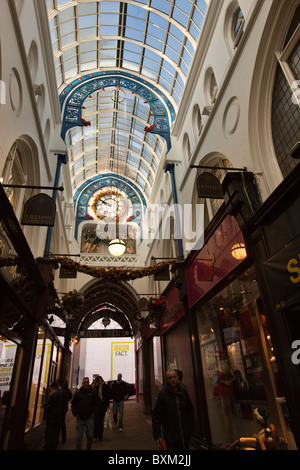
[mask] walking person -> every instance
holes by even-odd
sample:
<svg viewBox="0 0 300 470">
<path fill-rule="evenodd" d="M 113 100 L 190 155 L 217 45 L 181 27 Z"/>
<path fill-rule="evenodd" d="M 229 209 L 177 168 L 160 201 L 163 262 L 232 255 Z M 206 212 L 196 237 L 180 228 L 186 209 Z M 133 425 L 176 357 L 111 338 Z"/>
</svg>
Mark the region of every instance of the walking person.
<svg viewBox="0 0 300 470">
<path fill-rule="evenodd" d="M 97 439 L 102 440 L 103 436 L 104 424 L 104 420 L 105 414 L 109 405 L 109 388 L 107 384 L 106 384 L 101 376 L 98 376 L 95 380 L 94 384 L 91 386 L 95 388 L 97 395 L 97 401 L 95 410 L 94 421 L 95 421 L 94 426 L 94 439 L 97 440 Z"/>
<path fill-rule="evenodd" d="M 94 426 L 94 415 L 97 399 L 97 395 L 95 391 L 90 385 L 88 377 L 84 377 L 82 381 L 82 387 L 75 392 L 71 405 L 73 415 L 77 418 L 76 425 L 76 450 L 82 450 L 83 438 L 84 431 L 85 429 L 87 440 L 87 450 L 91 450 L 93 440 Z"/>
<path fill-rule="evenodd" d="M 66 415 L 68 411 L 69 402 L 72 398 L 72 393 L 68 386 L 68 381 L 62 378 L 57 379 L 57 383 L 64 396 L 64 413 L 61 425 L 61 429 L 62 443 L 66 443 L 66 426 L 65 421 Z"/>
<path fill-rule="evenodd" d="M 166 382 L 163 388 L 158 395 L 153 412 L 152 417 L 153 436 L 160 448 L 164 449 L 164 440 L 168 450 L 188 450 L 189 448 L 191 434 L 194 422 L 194 409 L 189 395 L 185 387 L 181 385 L 176 370 L 168 370 L 166 373 Z M 163 438 L 161 432 L 161 427 L 163 432 Z"/>
<path fill-rule="evenodd" d="M 45 433 L 45 443 L 44 450 L 57 450 L 62 420 L 64 416 L 65 405 L 63 392 L 59 388 L 57 383 L 53 382 L 50 386 L 50 392 L 45 404 L 45 409 L 44 407 L 45 415 L 46 426 Z"/>
<path fill-rule="evenodd" d="M 127 394 L 127 387 L 126 383 L 122 379 L 122 375 L 120 372 L 117 377 L 117 380 L 113 383 L 112 387 L 113 409 L 113 417 L 115 428 L 116 428 L 118 422 L 119 431 L 123 431 L 123 424 L 124 404 L 124 400 Z M 119 421 L 118 418 L 118 412 L 119 414 Z"/>
</svg>

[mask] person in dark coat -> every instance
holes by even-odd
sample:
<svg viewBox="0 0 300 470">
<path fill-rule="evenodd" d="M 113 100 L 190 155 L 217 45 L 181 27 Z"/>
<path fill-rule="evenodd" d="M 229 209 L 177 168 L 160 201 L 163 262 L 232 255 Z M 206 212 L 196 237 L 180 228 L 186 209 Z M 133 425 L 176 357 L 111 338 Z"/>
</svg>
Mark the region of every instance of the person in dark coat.
<svg viewBox="0 0 300 470">
<path fill-rule="evenodd" d="M 76 450 L 82 450 L 84 428 L 86 433 L 87 439 L 87 450 L 91 450 L 93 440 L 94 424 L 94 414 L 97 401 L 97 394 L 95 390 L 90 386 L 88 377 L 84 377 L 82 383 L 82 387 L 76 391 L 74 395 L 71 403 L 71 407 L 73 415 L 77 418 L 76 425 Z"/>
<path fill-rule="evenodd" d="M 166 382 L 163 388 L 158 395 L 153 412 L 152 417 L 153 436 L 160 448 L 163 449 L 163 440 L 165 440 L 167 450 L 189 450 L 190 439 L 194 423 L 194 411 L 192 403 L 186 388 L 180 384 L 176 370 L 168 370 L 166 373 Z M 161 432 L 161 427 L 163 432 L 163 438 Z"/>
<path fill-rule="evenodd" d="M 123 431 L 123 422 L 124 404 L 124 400 L 128 392 L 126 383 L 122 379 L 122 375 L 123 374 L 119 373 L 117 379 L 112 386 L 113 410 L 113 418 L 115 427 L 117 426 L 118 416 L 119 411 L 119 431 Z"/>
<path fill-rule="evenodd" d="M 68 386 L 68 381 L 62 378 L 57 379 L 57 383 L 61 391 L 63 392 L 65 404 L 65 411 L 62 422 L 61 427 L 62 443 L 66 443 L 66 426 L 65 421 L 66 415 L 68 411 L 69 402 L 72 398 L 72 393 Z"/>
<path fill-rule="evenodd" d="M 45 435 L 45 450 L 57 450 L 58 443 L 62 420 L 65 413 L 65 407 L 64 396 L 62 392 L 59 388 L 57 383 L 53 382 L 50 386 L 50 392 L 45 404 L 45 409 L 44 407 L 46 424 Z"/>
<path fill-rule="evenodd" d="M 94 420 L 95 420 L 94 429 L 94 439 L 102 440 L 103 436 L 104 426 L 104 420 L 105 414 L 109 405 L 109 386 L 106 384 L 101 376 L 95 378 L 95 383 L 91 386 L 95 388 L 97 395 L 97 404 L 96 404 Z"/>
</svg>

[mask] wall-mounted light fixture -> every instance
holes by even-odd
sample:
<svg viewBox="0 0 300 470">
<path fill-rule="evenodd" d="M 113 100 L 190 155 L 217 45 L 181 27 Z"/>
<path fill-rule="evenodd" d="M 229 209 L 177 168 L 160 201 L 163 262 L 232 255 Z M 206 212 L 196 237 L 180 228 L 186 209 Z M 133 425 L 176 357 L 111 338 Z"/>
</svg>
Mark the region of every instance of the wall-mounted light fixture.
<svg viewBox="0 0 300 470">
<path fill-rule="evenodd" d="M 238 260 L 241 260 L 247 257 L 247 252 L 244 244 L 242 243 L 238 243 L 234 245 L 233 245 L 231 249 L 231 253 L 234 258 Z"/>
</svg>

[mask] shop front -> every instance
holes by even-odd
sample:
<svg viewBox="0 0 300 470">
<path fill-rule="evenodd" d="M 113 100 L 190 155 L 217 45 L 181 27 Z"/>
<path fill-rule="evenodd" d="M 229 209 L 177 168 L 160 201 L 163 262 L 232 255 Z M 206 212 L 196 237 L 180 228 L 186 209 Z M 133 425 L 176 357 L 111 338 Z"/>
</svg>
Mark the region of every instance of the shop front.
<svg viewBox="0 0 300 470">
<path fill-rule="evenodd" d="M 293 437 L 298 448 L 300 444 L 300 409 L 298 397 L 300 392 L 300 373 L 297 348 L 300 336 L 300 326 L 299 313 L 300 309 L 299 272 L 299 244 L 300 222 L 299 216 L 300 206 L 300 164 L 288 175 L 269 197 L 258 209 L 252 212 L 248 196 L 239 174 L 228 173 L 223 182 L 224 199 L 228 202 L 228 210 L 236 219 L 246 238 L 253 263 L 259 288 L 260 297 L 273 346 L 272 368 L 276 368 L 276 378 L 280 373 L 280 401 L 281 413 L 284 417 L 287 424 L 287 432 L 290 437 L 289 442 Z"/>
<path fill-rule="evenodd" d="M 195 320 L 195 340 L 198 344 L 198 355 L 195 359 L 196 373 L 202 376 L 203 387 L 198 391 L 201 403 L 206 404 L 209 429 L 204 437 L 213 447 L 224 448 L 241 437 L 249 437 L 258 432 L 259 428 L 254 415 L 255 408 L 264 408 L 270 412 L 271 421 L 276 427 L 283 449 L 294 445 L 288 422 L 288 412 L 285 417 L 279 402 L 283 395 L 280 379 L 276 365 L 271 337 L 264 310 L 261 303 L 259 289 L 254 268 L 248 253 L 247 244 L 235 218 L 225 213 L 206 239 L 203 247 L 185 266 L 188 303 Z"/>
<path fill-rule="evenodd" d="M 63 347 L 51 328 L 47 320 L 50 292 L 47 288 L 52 280 L 53 263 L 41 260 L 37 261 L 33 258 L 32 254 L 10 204 L 2 188 L 0 188 L 0 449 L 5 450 L 23 450 L 32 438 L 33 433 L 44 420 L 44 405 L 51 381 L 59 377 Z M 37 440 L 41 440 L 41 430 Z"/>
</svg>

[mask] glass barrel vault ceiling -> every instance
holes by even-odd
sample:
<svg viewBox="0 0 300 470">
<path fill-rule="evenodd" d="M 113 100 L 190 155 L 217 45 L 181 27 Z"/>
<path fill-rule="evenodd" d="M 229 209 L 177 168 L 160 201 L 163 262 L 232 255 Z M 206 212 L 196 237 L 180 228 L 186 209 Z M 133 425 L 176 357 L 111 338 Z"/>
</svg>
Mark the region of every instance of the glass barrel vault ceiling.
<svg viewBox="0 0 300 470">
<path fill-rule="evenodd" d="M 63 93 L 65 88 L 75 80 L 94 72 L 105 71 L 118 71 L 129 73 L 156 87 L 169 99 L 176 114 L 180 101 L 201 29 L 209 0 L 136 0 L 126 1 L 46 0 L 47 5 L 54 58 L 58 92 Z M 144 127 L 153 125 L 153 116 L 150 106 L 143 98 L 127 89 L 107 88 L 96 91 L 87 97 L 82 108 L 82 117 L 91 125 L 74 127 L 68 131 L 66 138 L 74 192 L 84 183 L 94 176 L 107 172 L 113 172 L 125 176 L 138 185 L 148 199 L 163 149 L 164 141 L 157 133 L 145 132 Z"/>
</svg>

